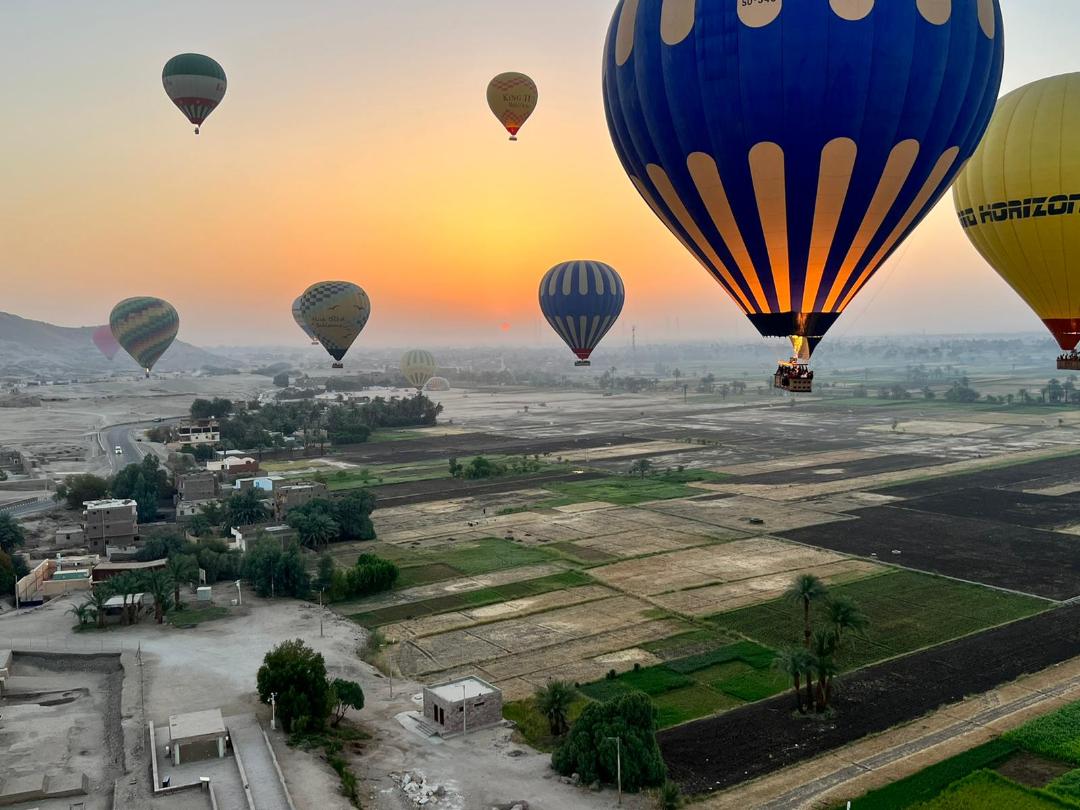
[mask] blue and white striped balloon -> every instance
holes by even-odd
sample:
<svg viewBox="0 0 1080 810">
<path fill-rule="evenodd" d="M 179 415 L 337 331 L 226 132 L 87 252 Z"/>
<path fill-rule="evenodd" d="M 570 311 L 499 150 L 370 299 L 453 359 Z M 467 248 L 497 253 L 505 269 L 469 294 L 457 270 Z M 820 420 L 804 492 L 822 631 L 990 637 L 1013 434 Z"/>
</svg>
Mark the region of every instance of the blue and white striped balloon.
<svg viewBox="0 0 1080 810">
<path fill-rule="evenodd" d="M 539 299 L 541 309 L 549 324 L 579 358 L 576 365 L 587 366 L 591 354 L 619 317 L 625 301 L 625 292 L 622 280 L 616 271 L 605 263 L 593 261 L 570 261 L 555 266 L 548 271 L 540 284 Z"/>
</svg>

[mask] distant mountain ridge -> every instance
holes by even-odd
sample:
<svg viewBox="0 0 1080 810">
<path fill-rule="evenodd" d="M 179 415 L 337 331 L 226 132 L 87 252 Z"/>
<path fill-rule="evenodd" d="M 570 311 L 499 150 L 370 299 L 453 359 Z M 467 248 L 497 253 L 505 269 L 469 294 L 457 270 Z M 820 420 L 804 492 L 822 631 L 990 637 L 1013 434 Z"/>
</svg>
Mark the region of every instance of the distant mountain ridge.
<svg viewBox="0 0 1080 810">
<path fill-rule="evenodd" d="M 28 319 L 10 313 L 0 312 L 0 376 L 38 376 L 70 375 L 116 371 L 138 371 L 138 365 L 121 350 L 111 362 L 101 354 L 91 339 L 96 326 L 65 327 Z M 197 370 L 203 367 L 227 367 L 234 364 L 230 359 L 177 340 L 154 367 L 158 370 L 165 371 Z"/>
</svg>

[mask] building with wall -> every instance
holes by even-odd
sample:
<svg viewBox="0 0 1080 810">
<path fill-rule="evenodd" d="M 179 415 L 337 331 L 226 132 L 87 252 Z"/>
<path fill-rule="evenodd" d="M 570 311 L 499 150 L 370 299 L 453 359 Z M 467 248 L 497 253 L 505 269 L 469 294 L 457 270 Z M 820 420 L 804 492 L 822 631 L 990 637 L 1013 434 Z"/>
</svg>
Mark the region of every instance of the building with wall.
<svg viewBox="0 0 1080 810">
<path fill-rule="evenodd" d="M 320 482 L 299 482 L 299 483 L 275 487 L 273 491 L 274 509 L 275 518 L 280 521 L 285 519 L 290 511 L 315 499 L 328 497 L 328 489 L 326 485 Z"/>
<path fill-rule="evenodd" d="M 478 729 L 502 723 L 502 693 L 497 687 L 477 677 L 470 676 L 425 687 L 423 691 L 423 713 L 426 724 L 443 736 L 461 733 L 471 729 Z"/>
<path fill-rule="evenodd" d="M 184 501 L 189 502 L 211 500 L 218 496 L 218 482 L 213 472 L 205 471 L 188 473 L 177 476 L 177 502 Z"/>
<path fill-rule="evenodd" d="M 54 537 L 54 546 L 61 548 L 71 548 L 83 546 L 85 541 L 85 535 L 82 527 L 75 525 L 61 525 L 56 530 Z"/>
<path fill-rule="evenodd" d="M 91 553 L 106 556 L 108 546 L 124 547 L 134 545 L 138 537 L 137 503 L 132 499 L 106 499 L 84 502 L 83 521 L 84 542 Z"/>
<path fill-rule="evenodd" d="M 219 421 L 213 418 L 204 419 L 190 420 L 183 422 L 177 429 L 177 441 L 180 445 L 187 444 L 193 445 L 214 444 L 220 442 Z"/>
<path fill-rule="evenodd" d="M 219 473 L 224 477 L 234 479 L 239 476 L 253 476 L 259 471 L 259 463 L 255 458 L 244 456 L 227 456 L 223 458 L 207 461 L 205 469 L 212 472 Z"/>
<path fill-rule="evenodd" d="M 117 575 L 130 571 L 141 573 L 156 570 L 165 570 L 167 559 L 159 559 L 150 561 L 102 562 L 95 566 L 92 571 L 92 580 L 94 584 L 106 581 Z"/>
</svg>

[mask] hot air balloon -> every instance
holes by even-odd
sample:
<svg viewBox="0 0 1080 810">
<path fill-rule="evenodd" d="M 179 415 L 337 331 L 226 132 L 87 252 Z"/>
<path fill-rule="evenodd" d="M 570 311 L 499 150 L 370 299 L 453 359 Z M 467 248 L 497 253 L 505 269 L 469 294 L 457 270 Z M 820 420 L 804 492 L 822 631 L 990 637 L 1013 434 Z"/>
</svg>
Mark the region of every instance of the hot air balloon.
<svg viewBox="0 0 1080 810">
<path fill-rule="evenodd" d="M 301 302 L 301 297 L 297 297 L 293 302 L 291 310 L 294 320 L 307 336 L 313 345 L 318 345 L 319 341 L 315 335 L 314 331 L 310 328 L 304 319 L 300 308 Z"/>
<path fill-rule="evenodd" d="M 220 64 L 210 57 L 199 54 L 185 53 L 173 57 L 165 65 L 162 75 L 164 88 L 173 102 L 195 127 L 195 134 L 199 135 L 201 125 L 222 100 L 226 92 L 227 82 L 225 73 Z"/>
<path fill-rule="evenodd" d="M 534 81 L 523 73 L 507 72 L 498 75 L 490 81 L 487 91 L 487 100 L 491 110 L 510 134 L 510 141 L 516 141 L 518 132 L 535 110 L 538 100 L 538 89 Z"/>
<path fill-rule="evenodd" d="M 103 325 L 94 330 L 92 334 L 92 341 L 102 354 L 111 362 L 121 347 L 113 336 L 110 325 Z"/>
<path fill-rule="evenodd" d="M 371 309 L 370 301 L 365 291 L 354 283 L 342 281 L 326 281 L 313 284 L 302 295 L 300 301 L 300 311 L 305 322 L 335 361 L 332 368 L 343 368 L 342 359 L 367 323 Z"/>
<path fill-rule="evenodd" d="M 838 0 L 747 2 L 723 0 L 619 0 L 604 48 L 603 91 L 610 134 L 621 162 L 643 200 L 725 290 L 763 336 L 790 337 L 796 356 L 779 367 L 775 384 L 786 389 L 810 390 L 809 356 L 846 307 L 943 194 L 976 147 L 990 119 L 1001 78 L 1003 59 L 1002 21 L 998 0 Z"/>
<path fill-rule="evenodd" d="M 625 297 L 623 282 L 617 272 L 607 264 L 593 261 L 572 261 L 559 264 L 549 270 L 542 279 L 539 290 L 540 307 L 547 321 L 578 357 L 577 366 L 589 366 L 591 354 L 616 321 L 623 308 Z"/>
<path fill-rule="evenodd" d="M 984 258 L 1034 311 L 1051 332 L 1064 352 L 1058 359 L 1058 368 L 1080 370 L 1080 357 L 1075 350 L 1080 339 L 1080 167 L 1076 146 L 1076 134 L 1080 119 L 1080 72 L 1039 80 L 1000 98 L 986 135 L 954 185 L 954 200 L 963 230 Z"/>
<path fill-rule="evenodd" d="M 422 350 L 409 350 L 401 357 L 400 367 L 402 372 L 408 382 L 420 392 L 428 381 L 433 377 L 437 369 L 437 364 L 433 355 L 429 352 Z"/>
<path fill-rule="evenodd" d="M 179 316 L 174 307 L 162 299 L 151 297 L 132 297 L 122 301 L 113 308 L 110 317 L 110 329 L 116 341 L 145 371 L 148 378 L 152 368 L 174 341 L 179 329 Z"/>
</svg>

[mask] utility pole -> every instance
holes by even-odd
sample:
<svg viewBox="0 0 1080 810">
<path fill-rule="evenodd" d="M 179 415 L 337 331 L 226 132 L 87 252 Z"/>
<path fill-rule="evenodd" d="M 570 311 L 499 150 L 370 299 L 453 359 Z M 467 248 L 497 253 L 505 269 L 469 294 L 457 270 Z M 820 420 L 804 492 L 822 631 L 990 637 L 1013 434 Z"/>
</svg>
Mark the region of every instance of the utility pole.
<svg viewBox="0 0 1080 810">
<path fill-rule="evenodd" d="M 272 731 L 276 729 L 276 692 L 272 692 L 270 697 L 271 697 L 272 714 L 271 727 Z"/>
<path fill-rule="evenodd" d="M 617 763 L 617 774 L 618 806 L 621 806 L 622 795 L 621 776 L 621 739 L 617 736 L 612 737 L 607 737 L 606 739 L 616 741 Z"/>
<path fill-rule="evenodd" d="M 320 610 L 319 614 L 320 620 L 320 638 L 324 637 L 323 624 L 323 617 L 324 613 L 323 606 L 323 589 L 320 589 L 319 596 L 319 604 Z"/>
<path fill-rule="evenodd" d="M 467 736 L 467 684 L 462 684 L 463 694 L 463 704 L 462 708 L 463 714 L 463 738 Z"/>
</svg>

